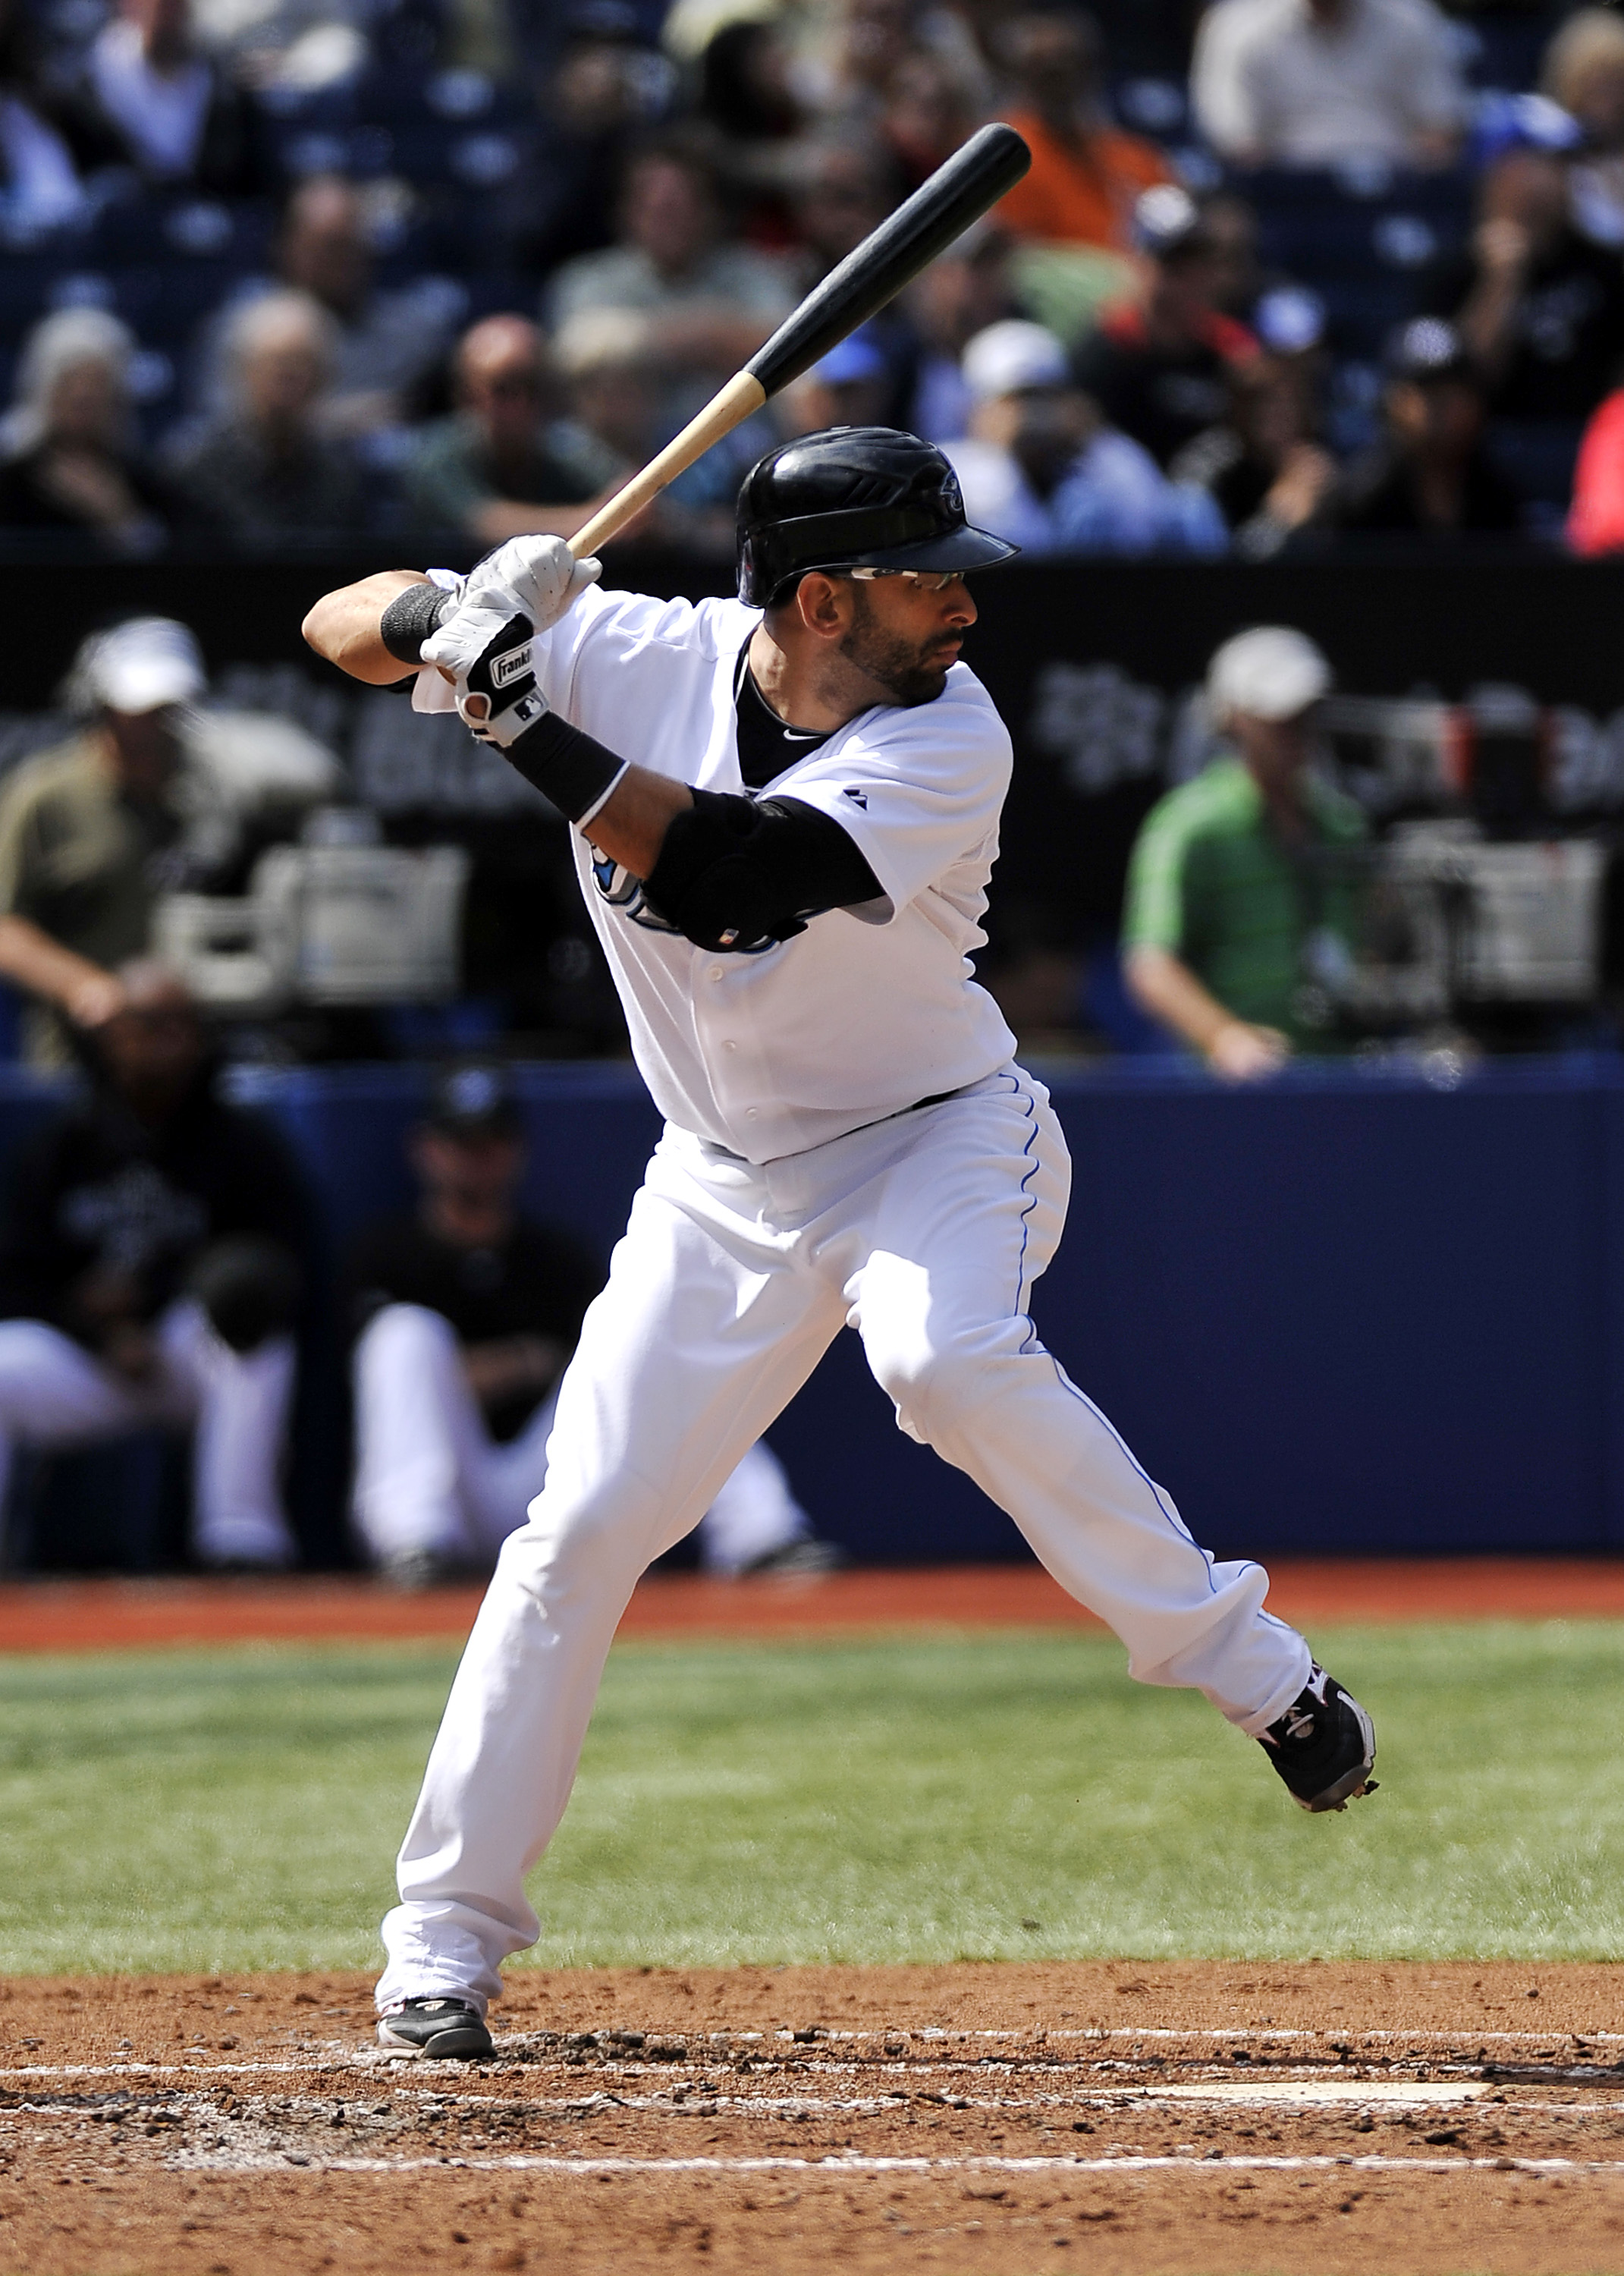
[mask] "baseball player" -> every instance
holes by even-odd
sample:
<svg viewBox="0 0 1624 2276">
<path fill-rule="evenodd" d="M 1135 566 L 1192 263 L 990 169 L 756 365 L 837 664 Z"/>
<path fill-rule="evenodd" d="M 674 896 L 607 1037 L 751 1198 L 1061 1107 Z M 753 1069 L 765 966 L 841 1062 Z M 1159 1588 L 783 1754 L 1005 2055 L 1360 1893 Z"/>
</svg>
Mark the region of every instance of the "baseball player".
<svg viewBox="0 0 1624 2276">
<path fill-rule="evenodd" d="M 1043 1345 L 1026 1311 L 1031 1286 L 1055 1254 L 1067 1200 L 1069 1157 L 1044 1089 L 1013 1060 L 1013 1037 L 971 974 L 1013 756 L 1008 732 L 959 650 L 977 614 L 965 580 L 1015 550 L 967 524 L 953 471 L 935 447 L 886 428 L 831 429 L 778 447 L 751 469 L 740 493 L 738 601 L 672 602 L 592 589 L 599 569 L 550 539 L 515 539 L 466 580 L 387 573 L 326 596 L 306 620 L 306 638 L 358 678 L 383 685 L 415 668 L 414 703 L 455 708 L 573 821 L 580 881 L 622 998 L 639 1066 L 667 1123 L 560 1388 L 544 1490 L 506 1543 L 455 1680 L 398 1862 L 399 1905 L 385 1918 L 379 2038 L 398 2053 L 482 2055 L 502 1961 L 540 1934 L 523 1883 L 563 1814 L 609 1644 L 640 1572 L 693 1526 L 745 1451 L 799 1389 L 842 1325 L 854 1328 L 903 1430 L 965 1471 L 1013 1518 L 1054 1577 L 1116 1629 L 1138 1680 L 1197 1688 L 1264 1749 L 1300 1804 L 1327 1811 L 1370 1789 L 1370 1718 L 1264 1605 L 1268 1575 L 1253 1562 L 1215 1563 L 1108 1422 Z"/>
</svg>

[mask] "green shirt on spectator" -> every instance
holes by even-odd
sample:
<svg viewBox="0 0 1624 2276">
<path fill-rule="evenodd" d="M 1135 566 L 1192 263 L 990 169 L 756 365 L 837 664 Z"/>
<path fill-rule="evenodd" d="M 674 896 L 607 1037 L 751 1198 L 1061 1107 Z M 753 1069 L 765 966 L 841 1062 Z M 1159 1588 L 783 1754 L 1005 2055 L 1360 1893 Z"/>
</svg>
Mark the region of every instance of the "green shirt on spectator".
<svg viewBox="0 0 1624 2276">
<path fill-rule="evenodd" d="M 1155 946 L 1179 957 L 1225 1008 L 1244 1021 L 1276 1028 L 1311 1047 L 1317 1032 L 1302 1027 L 1299 998 L 1306 977 L 1305 951 L 1314 933 L 1330 933 L 1353 946 L 1356 911 L 1354 866 L 1325 849 L 1356 845 L 1366 834 L 1363 816 L 1355 803 L 1306 773 L 1300 791 L 1308 834 L 1300 846 L 1287 846 L 1271 827 L 1262 791 L 1241 759 L 1226 755 L 1160 800 L 1145 818 L 1130 859 L 1123 937 L 1124 949 Z"/>
</svg>

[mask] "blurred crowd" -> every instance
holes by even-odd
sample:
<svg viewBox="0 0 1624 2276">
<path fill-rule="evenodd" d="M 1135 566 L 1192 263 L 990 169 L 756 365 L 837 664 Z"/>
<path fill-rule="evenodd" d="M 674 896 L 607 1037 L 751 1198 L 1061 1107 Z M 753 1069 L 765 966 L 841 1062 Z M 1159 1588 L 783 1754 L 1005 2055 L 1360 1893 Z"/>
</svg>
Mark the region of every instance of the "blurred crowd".
<svg viewBox="0 0 1624 2276">
<path fill-rule="evenodd" d="M 1183 9 L 1030 7 L 1004 0 L 0 0 L 0 545 L 24 554 L 295 548 L 406 535 L 478 549 L 524 529 L 569 534 L 767 338 L 798 300 L 986 118 L 1008 118 L 1033 149 L 1028 177 L 899 300 L 677 482 L 631 536 L 722 556 L 742 468 L 784 435 L 840 421 L 898 423 L 944 444 L 959 466 L 971 514 L 1035 551 L 1268 556 L 1396 536 L 1562 540 L 1590 554 L 1624 543 L 1624 20 L 1606 7 L 1441 11 L 1432 0 L 1211 0 L 1193 29 Z"/>
</svg>

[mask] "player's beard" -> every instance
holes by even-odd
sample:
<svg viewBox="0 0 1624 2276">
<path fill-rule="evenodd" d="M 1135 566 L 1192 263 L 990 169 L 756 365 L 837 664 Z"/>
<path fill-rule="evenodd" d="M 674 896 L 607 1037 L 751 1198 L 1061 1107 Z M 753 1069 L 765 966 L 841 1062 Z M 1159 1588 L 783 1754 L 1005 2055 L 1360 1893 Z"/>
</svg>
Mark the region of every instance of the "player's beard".
<svg viewBox="0 0 1624 2276">
<path fill-rule="evenodd" d="M 861 581 L 853 580 L 854 612 L 853 623 L 839 644 L 839 653 L 886 691 L 898 706 L 914 707 L 935 700 L 944 689 L 946 674 L 957 656 L 942 656 L 943 645 L 953 636 L 939 631 L 924 642 L 912 642 L 884 630 L 879 625 L 869 596 Z"/>
</svg>

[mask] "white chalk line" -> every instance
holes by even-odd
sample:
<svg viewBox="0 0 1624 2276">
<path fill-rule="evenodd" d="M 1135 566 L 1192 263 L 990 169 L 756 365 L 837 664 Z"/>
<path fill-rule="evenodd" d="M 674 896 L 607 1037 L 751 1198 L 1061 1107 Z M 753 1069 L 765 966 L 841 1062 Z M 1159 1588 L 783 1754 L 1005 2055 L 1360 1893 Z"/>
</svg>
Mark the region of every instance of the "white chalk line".
<svg viewBox="0 0 1624 2276">
<path fill-rule="evenodd" d="M 789 2156 L 563 2158 L 516 2152 L 497 2157 L 449 2157 L 403 2158 L 243 2158 L 212 2159 L 204 2152 L 169 2160 L 171 2170 L 231 2172 L 296 2169 L 321 2173 L 398 2173 L 416 2171 L 534 2172 L 568 2176 L 624 2175 L 680 2173 L 747 2174 L 782 2171 L 835 2178 L 848 2174 L 1057 2173 L 1104 2175 L 1143 2172 L 1190 2172 L 1220 2176 L 1249 2172 L 1317 2172 L 1450 2174 L 1486 2172 L 1563 2176 L 1624 2175 L 1624 2161 L 1582 2161 L 1560 2158 L 1409 2158 L 1382 2156 L 1150 2156 L 1131 2154 L 1089 2158 L 1043 2156 L 894 2157 L 831 2155 L 818 2159 Z"/>
<path fill-rule="evenodd" d="M 1476 2101 L 1494 2090 L 1490 2083 L 1442 2083 L 1343 2080 L 1325 2082 L 1226 2082 L 1081 2088 L 1065 2093 L 943 2098 L 901 2089 L 878 2097 L 825 2098 L 796 2095 L 734 2094 L 717 2086 L 681 2096 L 601 2091 L 563 2097 L 526 2097 L 526 2106 L 539 2112 L 653 2111 L 690 2115 L 722 2112 L 755 2115 L 783 2113 L 878 2116 L 919 2101 L 945 2109 L 995 2112 L 1056 2107 L 1136 2107 L 1187 2103 L 1221 2106 L 1454 2106 Z M 0 2117 L 75 2105 L 21 2102 L 0 2110 Z M 1614 2112 L 1616 2103 L 1589 2105 Z M 489 2098 L 469 2098 L 475 2109 Z M 1549 2106 L 1564 2110 L 1576 2106 L 1565 2103 Z M 1520 2099 L 1518 2108 L 1537 2106 Z"/>
</svg>

